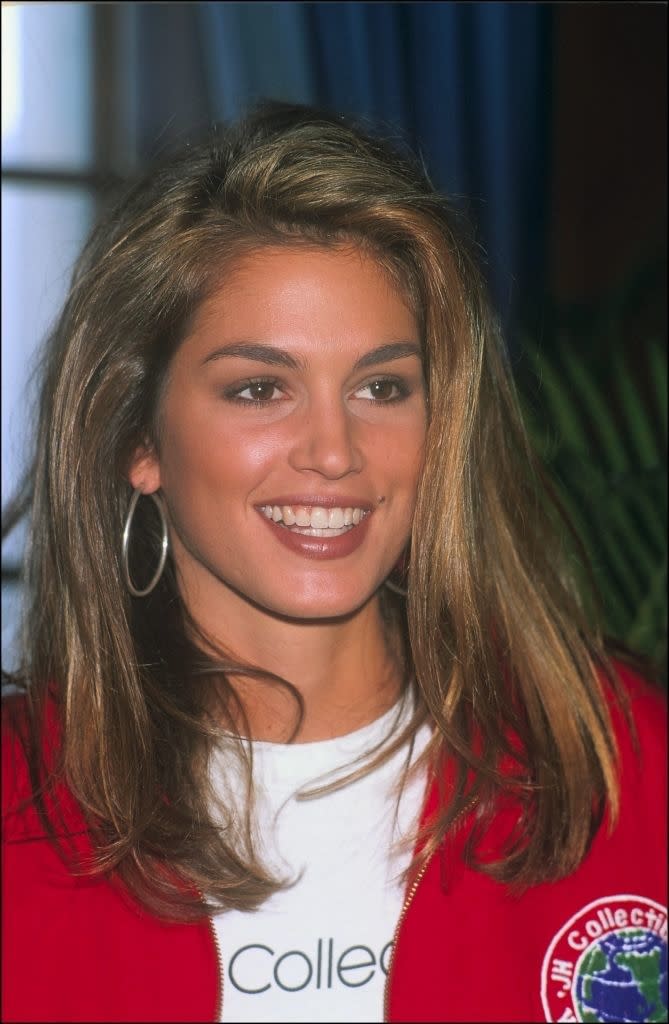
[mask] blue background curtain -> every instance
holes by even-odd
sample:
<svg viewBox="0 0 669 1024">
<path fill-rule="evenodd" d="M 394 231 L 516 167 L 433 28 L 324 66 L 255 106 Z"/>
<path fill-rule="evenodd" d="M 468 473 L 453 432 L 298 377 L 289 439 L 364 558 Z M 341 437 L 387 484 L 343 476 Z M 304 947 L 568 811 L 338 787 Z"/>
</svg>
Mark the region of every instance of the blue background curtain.
<svg viewBox="0 0 669 1024">
<path fill-rule="evenodd" d="M 549 126 L 550 7 L 538 4 L 488 3 L 202 3 L 194 4 L 210 114 L 215 119 L 234 119 L 254 100 L 267 97 L 317 104 L 333 110 L 367 117 L 398 134 L 422 154 L 435 185 L 462 199 L 476 233 L 494 300 L 507 324 L 513 318 L 521 294 L 536 293 L 545 284 L 545 239 L 549 193 L 548 166 Z"/>
</svg>

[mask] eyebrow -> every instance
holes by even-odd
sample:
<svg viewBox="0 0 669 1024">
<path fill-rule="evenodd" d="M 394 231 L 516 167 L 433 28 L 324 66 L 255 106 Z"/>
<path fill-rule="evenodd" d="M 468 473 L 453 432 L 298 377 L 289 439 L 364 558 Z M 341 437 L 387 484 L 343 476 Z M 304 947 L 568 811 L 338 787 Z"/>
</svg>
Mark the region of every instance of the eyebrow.
<svg viewBox="0 0 669 1024">
<path fill-rule="evenodd" d="M 283 349 L 261 343 L 245 342 L 237 342 L 214 350 L 205 357 L 202 365 L 221 358 L 237 357 L 295 370 L 304 369 L 305 361 L 297 358 Z M 399 341 L 380 345 L 368 352 L 355 362 L 354 371 L 374 366 L 379 364 L 412 356 L 422 357 L 422 350 L 419 343 L 407 341 Z"/>
</svg>

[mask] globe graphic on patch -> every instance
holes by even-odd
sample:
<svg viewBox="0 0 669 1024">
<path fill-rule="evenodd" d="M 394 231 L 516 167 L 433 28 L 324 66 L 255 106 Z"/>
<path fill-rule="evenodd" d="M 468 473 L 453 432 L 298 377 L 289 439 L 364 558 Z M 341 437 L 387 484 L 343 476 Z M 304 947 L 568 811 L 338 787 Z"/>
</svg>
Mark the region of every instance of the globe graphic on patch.
<svg viewBox="0 0 669 1024">
<path fill-rule="evenodd" d="M 593 944 L 585 954 L 579 966 L 573 990 L 580 1021 L 613 1022 L 658 1022 L 667 1020 L 667 942 L 647 928 L 612 932 Z"/>
</svg>

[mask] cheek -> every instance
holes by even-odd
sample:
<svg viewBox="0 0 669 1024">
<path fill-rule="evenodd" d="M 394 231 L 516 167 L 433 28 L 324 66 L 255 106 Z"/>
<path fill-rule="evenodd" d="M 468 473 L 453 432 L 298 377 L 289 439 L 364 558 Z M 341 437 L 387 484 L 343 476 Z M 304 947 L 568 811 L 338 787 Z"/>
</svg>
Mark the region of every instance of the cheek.
<svg viewBox="0 0 669 1024">
<path fill-rule="evenodd" d="M 394 482 L 398 489 L 415 491 L 421 471 L 424 457 L 425 432 L 420 425 L 408 425 L 405 429 L 394 432 L 390 435 L 386 433 L 375 444 L 377 465 L 382 465 L 389 482 Z"/>
<path fill-rule="evenodd" d="M 249 429 L 243 421 L 220 413 L 215 409 L 213 414 L 196 416 L 173 415 L 165 422 L 162 433 L 160 463 L 162 484 L 165 491 L 182 492 L 186 489 L 208 488 L 240 491 L 246 487 L 253 486 L 253 482 L 272 461 L 281 449 L 280 439 L 266 429 L 261 431 Z"/>
</svg>

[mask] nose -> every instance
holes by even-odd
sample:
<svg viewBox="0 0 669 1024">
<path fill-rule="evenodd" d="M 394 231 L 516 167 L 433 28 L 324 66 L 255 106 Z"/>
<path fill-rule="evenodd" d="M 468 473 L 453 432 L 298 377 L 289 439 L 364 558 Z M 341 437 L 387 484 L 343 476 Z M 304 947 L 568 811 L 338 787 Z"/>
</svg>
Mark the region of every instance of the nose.
<svg viewBox="0 0 669 1024">
<path fill-rule="evenodd" d="M 311 402 L 303 412 L 302 421 L 296 428 L 289 460 L 293 468 L 302 472 L 311 471 L 330 479 L 339 479 L 362 469 L 363 459 L 359 434 L 362 425 L 357 424 L 342 400 L 338 399 Z"/>
</svg>

